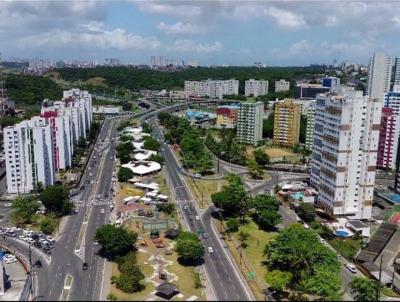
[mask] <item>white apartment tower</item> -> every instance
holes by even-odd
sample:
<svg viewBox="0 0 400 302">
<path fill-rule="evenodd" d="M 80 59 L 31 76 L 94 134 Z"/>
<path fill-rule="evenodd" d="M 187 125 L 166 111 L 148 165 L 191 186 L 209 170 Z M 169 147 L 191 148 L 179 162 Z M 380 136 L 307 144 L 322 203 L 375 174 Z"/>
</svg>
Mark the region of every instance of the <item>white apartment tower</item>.
<svg viewBox="0 0 400 302">
<path fill-rule="evenodd" d="M 381 102 L 377 99 L 369 99 L 367 96 L 363 97 L 361 91 L 355 91 L 345 87 L 339 94 L 333 93 L 321 94 L 317 96 L 315 107 L 315 122 L 311 169 L 311 183 L 319 192 L 317 204 L 333 217 L 346 216 L 355 219 L 370 219 L 371 213 L 375 179 L 381 110 Z"/>
<path fill-rule="evenodd" d="M 312 150 L 313 142 L 314 129 L 315 113 L 315 101 L 313 100 L 310 104 L 308 108 L 307 114 L 306 129 L 306 133 L 305 148 L 310 151 Z"/>
<path fill-rule="evenodd" d="M 34 120 L 27 120 L 13 126 L 6 127 L 4 130 L 4 142 L 6 162 L 7 184 L 8 193 L 30 193 L 40 181 L 44 187 L 54 184 L 55 174 L 53 163 L 52 134 L 50 125 L 46 125 Z"/>
<path fill-rule="evenodd" d="M 290 86 L 290 82 L 283 79 L 282 79 L 278 81 L 275 81 L 275 92 L 282 92 L 289 91 Z"/>
<path fill-rule="evenodd" d="M 248 96 L 252 96 L 256 97 L 268 94 L 268 81 L 264 80 L 258 80 L 250 79 L 246 81 L 245 82 L 245 95 Z"/>
<path fill-rule="evenodd" d="M 396 57 L 395 61 L 394 80 L 394 85 L 400 86 L 400 57 Z"/>
<path fill-rule="evenodd" d="M 241 102 L 239 108 L 237 124 L 237 140 L 243 143 L 256 145 L 258 141 L 262 140 L 263 116 L 263 112 L 264 104 L 261 102 L 252 103 L 250 102 Z"/>
<path fill-rule="evenodd" d="M 372 99 L 378 99 L 382 100 L 385 93 L 390 90 L 391 77 L 392 67 L 392 62 L 391 58 L 382 53 L 374 53 L 373 57 L 369 59 L 367 89 L 366 94 Z"/>
<path fill-rule="evenodd" d="M 224 95 L 238 95 L 239 85 L 239 81 L 234 79 L 228 80 L 214 80 L 192 81 L 185 81 L 185 87 L 184 89 L 186 97 L 203 97 L 207 96 L 211 98 L 217 98 L 222 99 Z"/>
</svg>

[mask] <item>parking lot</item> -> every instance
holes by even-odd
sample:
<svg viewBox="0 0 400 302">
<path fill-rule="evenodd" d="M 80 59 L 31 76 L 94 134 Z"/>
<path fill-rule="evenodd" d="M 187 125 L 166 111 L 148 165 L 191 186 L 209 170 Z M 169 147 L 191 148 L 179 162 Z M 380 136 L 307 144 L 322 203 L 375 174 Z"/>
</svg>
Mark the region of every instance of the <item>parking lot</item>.
<svg viewBox="0 0 400 302">
<path fill-rule="evenodd" d="M 20 240 L 25 242 L 33 247 L 38 249 L 48 255 L 51 255 L 53 249 L 55 244 L 55 239 L 48 235 L 46 235 L 40 232 L 35 232 L 31 230 L 26 230 L 16 227 L 10 227 L 8 228 L 0 228 L 0 236 L 8 237 L 12 237 Z"/>
</svg>

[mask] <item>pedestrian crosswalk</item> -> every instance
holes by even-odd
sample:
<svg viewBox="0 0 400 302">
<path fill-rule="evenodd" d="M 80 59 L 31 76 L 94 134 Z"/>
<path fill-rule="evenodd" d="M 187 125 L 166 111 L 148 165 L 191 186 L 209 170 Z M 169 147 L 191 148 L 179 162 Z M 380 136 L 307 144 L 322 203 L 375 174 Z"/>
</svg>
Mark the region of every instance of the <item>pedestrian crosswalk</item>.
<svg viewBox="0 0 400 302">
<path fill-rule="evenodd" d="M 86 206 L 100 206 L 111 205 L 112 203 L 112 201 L 108 200 L 103 200 L 99 201 L 87 202 Z M 85 203 L 83 202 L 78 202 L 80 203 L 75 203 L 75 207 L 81 208 L 85 207 Z"/>
</svg>

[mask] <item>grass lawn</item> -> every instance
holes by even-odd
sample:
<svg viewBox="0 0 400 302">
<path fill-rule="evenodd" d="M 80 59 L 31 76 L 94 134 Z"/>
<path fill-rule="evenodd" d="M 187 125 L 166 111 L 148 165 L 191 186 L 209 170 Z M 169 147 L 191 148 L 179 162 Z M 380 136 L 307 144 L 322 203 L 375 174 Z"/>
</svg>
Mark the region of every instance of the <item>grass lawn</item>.
<svg viewBox="0 0 400 302">
<path fill-rule="evenodd" d="M 290 148 L 286 148 L 274 146 L 264 146 L 262 148 L 266 154 L 270 157 L 271 161 L 272 162 L 281 160 L 285 160 L 285 162 L 292 163 L 297 163 L 301 160 L 302 156 L 299 154 L 294 153 Z M 254 147 L 252 146 L 247 146 L 246 152 L 249 159 L 253 158 Z"/>
<path fill-rule="evenodd" d="M 98 86 L 107 87 L 107 85 L 105 83 L 105 79 L 102 77 L 95 77 L 91 78 L 85 81 L 84 84 L 89 84 L 94 86 Z"/>
<path fill-rule="evenodd" d="M 264 254 L 264 250 L 266 243 L 270 241 L 274 237 L 276 233 L 264 231 L 258 228 L 257 224 L 252 219 L 248 219 L 248 223 L 241 225 L 239 231 L 233 234 L 233 239 L 227 239 L 226 241 L 237 263 L 241 268 L 242 272 L 247 279 L 247 273 L 251 271 L 255 273 L 255 280 L 248 282 L 257 300 L 264 300 L 264 296 L 261 291 L 268 286 L 265 281 L 265 276 L 267 272 L 267 267 L 262 263 L 265 259 Z M 248 246 L 243 249 L 243 257 L 244 261 L 241 261 L 238 247 L 239 245 L 238 234 L 240 231 L 244 231 L 250 235 L 248 240 L 246 242 Z"/>
<path fill-rule="evenodd" d="M 211 197 L 212 194 L 217 192 L 221 190 L 224 185 L 227 184 L 227 181 L 223 179 L 217 180 L 203 180 L 197 179 L 193 180 L 192 178 L 184 176 L 186 182 L 190 188 L 200 207 L 203 208 L 212 204 Z M 203 199 L 203 205 L 201 201 L 202 201 Z"/>
<path fill-rule="evenodd" d="M 349 239 L 332 239 L 334 240 L 329 240 L 329 244 L 336 250 L 344 257 L 349 260 L 352 260 L 356 255 L 360 248 L 361 244 L 359 240 Z"/>
<path fill-rule="evenodd" d="M 118 196 L 121 200 L 129 196 L 144 196 L 144 191 L 136 188 L 131 184 L 125 183 L 120 183 L 121 186 L 119 192 L 118 191 Z"/>
</svg>

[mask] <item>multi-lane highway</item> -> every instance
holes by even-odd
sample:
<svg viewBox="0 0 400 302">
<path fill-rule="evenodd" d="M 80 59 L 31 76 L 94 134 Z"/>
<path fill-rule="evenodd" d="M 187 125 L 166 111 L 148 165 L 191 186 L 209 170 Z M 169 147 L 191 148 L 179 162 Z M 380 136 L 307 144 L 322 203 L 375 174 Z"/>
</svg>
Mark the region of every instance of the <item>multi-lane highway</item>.
<svg viewBox="0 0 400 302">
<path fill-rule="evenodd" d="M 113 138 L 116 134 L 117 120 L 113 119 L 106 119 L 101 129 L 96 146 L 91 155 L 81 181 L 82 190 L 73 198 L 76 202 L 76 206 L 80 209 L 78 213 L 69 217 L 66 221 L 51 257 L 51 261 L 41 269 L 37 270 L 39 283 L 36 300 L 60 300 L 67 274 L 73 276 L 73 281 L 69 296 L 69 300 L 99 300 L 102 289 L 102 280 L 104 265 L 104 260 L 96 254 L 98 247 L 94 245 L 93 239 L 96 229 L 107 221 L 109 213 L 109 206 L 112 194 L 110 194 L 114 161 L 115 147 Z M 82 267 L 83 262 L 88 262 L 88 270 L 83 272 Z"/>
<path fill-rule="evenodd" d="M 177 203 L 183 216 L 189 230 L 195 233 L 205 230 L 207 234 L 207 238 L 202 239 L 206 248 L 206 252 L 203 265 L 216 300 L 234 301 L 239 300 L 250 300 L 251 296 L 244 283 L 234 266 L 231 260 L 217 235 L 212 228 L 211 223 L 211 212 L 200 213 L 196 203 L 191 196 L 188 189 L 178 174 L 179 166 L 168 146 L 164 143 L 162 148 L 162 152 L 165 160 L 165 166 L 174 191 Z M 152 119 L 148 122 L 153 126 L 155 137 L 163 142 L 163 136 L 161 131 L 154 119 Z M 207 253 L 207 247 L 212 247 L 213 253 Z"/>
</svg>

